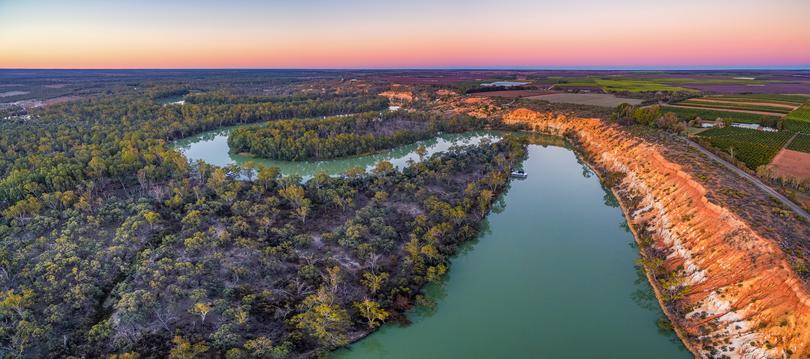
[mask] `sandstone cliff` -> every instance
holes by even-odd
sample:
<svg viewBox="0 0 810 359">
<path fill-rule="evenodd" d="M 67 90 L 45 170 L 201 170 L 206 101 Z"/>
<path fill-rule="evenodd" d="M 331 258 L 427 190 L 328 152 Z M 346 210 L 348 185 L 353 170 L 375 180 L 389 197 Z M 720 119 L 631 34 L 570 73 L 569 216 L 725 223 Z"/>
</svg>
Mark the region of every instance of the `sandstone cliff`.
<svg viewBox="0 0 810 359">
<path fill-rule="evenodd" d="M 640 246 L 645 254 L 645 265 L 662 302 L 686 343 L 697 356 L 708 357 L 723 356 L 753 358 L 810 357 L 810 296 L 803 282 L 791 268 L 786 255 L 774 239 L 757 232 L 736 213 L 707 199 L 707 189 L 680 165 L 666 159 L 660 147 L 597 119 L 571 119 L 519 108 L 504 115 L 504 123 L 526 123 L 532 130 L 555 135 L 564 135 L 576 143 L 583 155 L 611 183 L 636 231 Z"/>
</svg>

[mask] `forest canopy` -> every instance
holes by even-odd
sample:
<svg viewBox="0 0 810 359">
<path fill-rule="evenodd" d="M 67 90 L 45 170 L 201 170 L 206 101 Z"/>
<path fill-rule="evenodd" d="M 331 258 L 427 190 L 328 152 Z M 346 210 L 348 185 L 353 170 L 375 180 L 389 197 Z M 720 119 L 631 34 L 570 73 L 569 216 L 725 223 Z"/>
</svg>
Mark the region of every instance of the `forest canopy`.
<svg viewBox="0 0 810 359">
<path fill-rule="evenodd" d="M 378 111 L 388 106 L 383 98 L 363 95 L 264 101 L 204 101 L 178 106 L 162 106 L 150 96 L 112 96 L 50 106 L 34 111 L 32 119 L 0 122 L 0 173 L 0 211 L 0 348 L 10 357 L 106 357 L 112 354 L 147 357 L 225 356 L 229 358 L 276 357 L 311 355 L 328 351 L 400 315 L 417 302 L 420 288 L 426 283 L 440 278 L 459 244 L 476 236 L 478 225 L 508 181 L 509 170 L 525 156 L 525 143 L 510 136 L 499 142 L 452 149 L 399 171 L 383 161 L 370 173 L 357 169 L 340 178 L 319 174 L 303 184 L 298 177 L 281 177 L 277 168 L 217 167 L 200 162 L 190 164 L 168 141 L 222 126 L 298 117 L 312 117 Z"/>
</svg>

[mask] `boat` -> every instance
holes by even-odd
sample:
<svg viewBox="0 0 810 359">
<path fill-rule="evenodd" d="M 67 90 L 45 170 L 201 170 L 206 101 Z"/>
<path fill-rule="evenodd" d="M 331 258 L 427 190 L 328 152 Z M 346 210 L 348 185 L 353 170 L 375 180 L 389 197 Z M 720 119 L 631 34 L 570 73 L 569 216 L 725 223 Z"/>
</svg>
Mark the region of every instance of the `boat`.
<svg viewBox="0 0 810 359">
<path fill-rule="evenodd" d="M 511 176 L 515 178 L 518 178 L 523 179 L 527 178 L 528 174 L 527 174 L 522 170 L 517 170 L 519 171 L 515 171 L 511 172 Z"/>
</svg>

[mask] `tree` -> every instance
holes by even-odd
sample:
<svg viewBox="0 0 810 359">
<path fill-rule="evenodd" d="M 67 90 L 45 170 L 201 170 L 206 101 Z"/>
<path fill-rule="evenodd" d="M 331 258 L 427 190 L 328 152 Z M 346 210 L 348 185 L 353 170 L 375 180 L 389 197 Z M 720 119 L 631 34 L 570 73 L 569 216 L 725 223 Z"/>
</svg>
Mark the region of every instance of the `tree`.
<svg viewBox="0 0 810 359">
<path fill-rule="evenodd" d="M 331 292 L 334 293 L 337 291 L 337 288 L 341 281 L 342 275 L 340 266 L 335 265 L 331 267 L 327 268 L 327 274 L 326 278 L 328 282 Z"/>
<path fill-rule="evenodd" d="M 350 178 L 358 178 L 364 175 L 365 173 L 365 169 L 361 167 L 357 166 L 356 166 L 349 168 L 345 173 L 346 176 Z"/>
<path fill-rule="evenodd" d="M 150 230 L 153 230 L 154 223 L 160 218 L 160 216 L 157 212 L 151 211 L 146 211 L 143 215 L 145 220 L 148 222 L 150 226 Z"/>
<path fill-rule="evenodd" d="M 306 199 L 303 199 L 300 205 L 294 210 L 297 216 L 301 219 L 303 225 L 306 223 L 306 219 L 308 215 L 310 212 L 311 204 L 311 200 L 304 198 Z"/>
<path fill-rule="evenodd" d="M 389 173 L 394 170 L 394 167 L 392 163 L 388 161 L 382 160 L 384 161 L 379 161 L 375 166 L 373 170 L 373 173 L 379 175 L 383 175 Z"/>
<path fill-rule="evenodd" d="M 478 198 L 478 203 L 481 217 L 485 216 L 491 202 L 494 197 L 494 192 L 485 189 L 480 192 Z"/>
<path fill-rule="evenodd" d="M 173 340 L 174 346 L 169 353 L 169 359 L 194 359 L 199 357 L 208 351 L 208 347 L 203 343 L 191 343 L 180 336 L 175 336 Z"/>
<path fill-rule="evenodd" d="M 354 304 L 355 308 L 357 309 L 361 316 L 367 320 L 368 327 L 372 329 L 378 326 L 389 317 L 389 313 L 380 307 L 380 306 L 377 302 L 370 300 L 366 298 L 362 301 Z"/>
<path fill-rule="evenodd" d="M 305 191 L 301 186 L 297 185 L 291 185 L 281 189 L 278 192 L 280 196 L 288 201 L 296 208 L 301 206 L 305 197 Z"/>
<path fill-rule="evenodd" d="M 419 157 L 420 161 L 423 161 L 426 154 L 427 154 L 427 150 L 424 145 L 420 145 L 415 151 L 415 152 Z"/>
<path fill-rule="evenodd" d="M 386 271 L 379 274 L 375 274 L 371 272 L 364 272 L 363 275 L 362 284 L 370 290 L 372 294 L 376 294 L 382 287 L 383 283 L 388 279 L 389 275 Z"/>
<path fill-rule="evenodd" d="M 278 177 L 279 177 L 280 171 L 278 167 L 260 167 L 257 176 L 257 182 L 263 187 L 266 192 Z"/>
<path fill-rule="evenodd" d="M 292 317 L 291 322 L 293 325 L 315 339 L 322 345 L 329 348 L 340 346 L 347 344 L 347 332 L 350 326 L 349 317 L 346 311 L 338 305 L 332 303 L 331 294 L 326 294 L 322 287 L 318 294 L 308 296 L 303 302 L 301 308 L 303 312 Z"/>
<path fill-rule="evenodd" d="M 191 311 L 192 313 L 197 315 L 201 317 L 201 322 L 204 322 L 207 315 L 211 310 L 212 309 L 209 303 L 205 303 L 199 302 L 201 303 L 196 303 L 192 306 Z"/>
<path fill-rule="evenodd" d="M 288 347 L 284 345 L 278 346 L 274 345 L 270 339 L 264 336 L 261 336 L 253 339 L 245 341 L 244 348 L 249 353 L 251 358 L 281 358 L 286 357 L 289 351 Z"/>
</svg>

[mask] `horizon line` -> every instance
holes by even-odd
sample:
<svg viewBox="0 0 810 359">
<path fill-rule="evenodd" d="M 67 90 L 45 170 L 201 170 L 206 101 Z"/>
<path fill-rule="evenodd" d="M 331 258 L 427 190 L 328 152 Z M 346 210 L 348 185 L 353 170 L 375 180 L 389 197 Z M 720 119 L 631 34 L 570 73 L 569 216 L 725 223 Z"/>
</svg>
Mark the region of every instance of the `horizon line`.
<svg viewBox="0 0 810 359">
<path fill-rule="evenodd" d="M 689 71 L 736 70 L 743 71 L 747 70 L 772 71 L 786 70 L 803 71 L 810 70 L 810 64 L 804 65 L 768 66 L 763 65 L 727 66 L 588 66 L 501 66 L 483 67 L 447 66 L 425 67 L 304 67 L 119 67 L 80 68 L 74 67 L 0 67 L 0 71 L 28 70 L 43 71 L 127 71 L 148 70 L 159 71 L 182 70 L 272 70 L 303 71 L 409 71 L 420 70 L 429 71 L 433 70 L 456 71 L 542 71 L 546 70 L 555 71 Z"/>
</svg>

